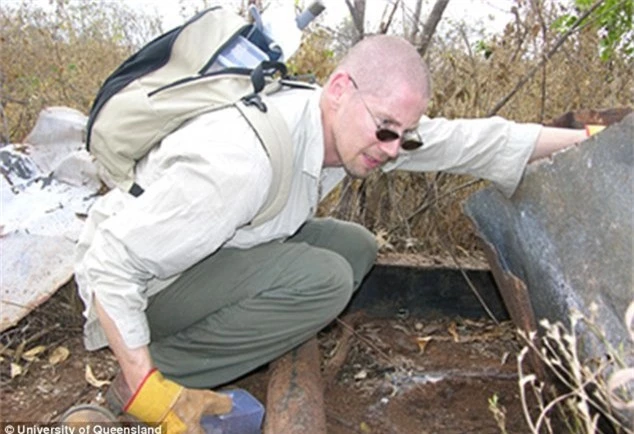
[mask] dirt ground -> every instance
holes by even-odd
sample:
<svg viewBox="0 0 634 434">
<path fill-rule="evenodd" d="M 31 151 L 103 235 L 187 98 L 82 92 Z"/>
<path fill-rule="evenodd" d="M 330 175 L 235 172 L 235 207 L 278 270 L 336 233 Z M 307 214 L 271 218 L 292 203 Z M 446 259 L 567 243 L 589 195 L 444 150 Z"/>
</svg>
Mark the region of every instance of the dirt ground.
<svg viewBox="0 0 634 434">
<path fill-rule="evenodd" d="M 523 419 L 518 390 L 515 355 L 519 349 L 511 323 L 497 325 L 486 319 L 476 321 L 457 318 L 443 318 L 432 321 L 421 318 L 379 319 L 358 312 L 353 315 L 344 315 L 319 335 L 323 371 L 328 432 L 335 434 L 362 433 L 501 433 L 501 424 L 508 433 L 527 433 L 528 429 Z M 70 407 L 79 403 L 102 403 L 108 380 L 116 374 L 116 362 L 109 350 L 85 352 L 81 340 L 81 316 L 72 285 L 68 285 L 11 330 L 2 333 L 0 383 L 1 421 L 6 422 L 54 422 Z M 231 385 L 245 388 L 265 404 L 268 373 L 265 367 Z M 498 419 L 490 409 L 490 400 L 497 400 Z"/>
</svg>

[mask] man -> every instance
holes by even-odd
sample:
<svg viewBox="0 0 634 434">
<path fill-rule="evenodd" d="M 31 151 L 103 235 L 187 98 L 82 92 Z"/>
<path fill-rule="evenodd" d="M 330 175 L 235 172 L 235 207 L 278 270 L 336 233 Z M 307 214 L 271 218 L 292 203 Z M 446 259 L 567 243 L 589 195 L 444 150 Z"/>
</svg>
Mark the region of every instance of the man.
<svg viewBox="0 0 634 434">
<path fill-rule="evenodd" d="M 274 95 L 269 103 L 277 105 L 288 124 L 294 144 L 294 172 L 289 201 L 279 215 L 258 227 L 248 225 L 265 201 L 272 176 L 270 162 L 253 131 L 237 111 L 229 109 L 201 115 L 162 141 L 136 168 L 136 180 L 146 191 L 136 198 L 114 189 L 95 203 L 78 246 L 76 276 L 88 319 L 85 339 L 89 350 L 110 345 L 122 369 L 112 388 L 126 411 L 145 422 L 165 422 L 169 432 L 196 431 L 200 413 L 223 413 L 231 407 L 227 400 L 206 389 L 226 383 L 272 360 L 315 335 L 343 310 L 374 262 L 377 250 L 373 234 L 356 224 L 313 217 L 319 201 L 347 174 L 364 178 L 377 168 L 463 172 L 491 180 L 507 194 L 513 193 L 527 162 L 584 139 L 585 132 L 516 124 L 499 118 L 461 121 L 431 120 L 423 117 L 430 97 L 429 75 L 415 49 L 403 39 L 389 36 L 369 37 L 353 47 L 320 91 L 290 90 Z"/>
</svg>

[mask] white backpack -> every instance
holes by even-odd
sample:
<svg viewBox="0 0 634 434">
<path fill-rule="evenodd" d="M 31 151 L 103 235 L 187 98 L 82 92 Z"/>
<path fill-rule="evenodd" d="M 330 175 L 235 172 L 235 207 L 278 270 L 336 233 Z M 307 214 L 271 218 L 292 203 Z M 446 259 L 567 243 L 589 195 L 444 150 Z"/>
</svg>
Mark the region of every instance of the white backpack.
<svg viewBox="0 0 634 434">
<path fill-rule="evenodd" d="M 118 187 L 136 196 L 144 191 L 134 180 L 134 169 L 136 162 L 165 137 L 190 119 L 202 113 L 233 106 L 240 111 L 259 137 L 270 159 L 273 170 L 273 183 L 267 200 L 251 224 L 260 224 L 275 216 L 287 202 L 292 173 L 292 146 L 289 131 L 278 110 L 271 104 L 267 104 L 267 96 L 286 87 L 313 88 L 309 84 L 274 77 L 277 73 L 286 76 L 286 65 L 274 60 L 264 61 L 255 68 L 217 67 L 217 61 L 221 51 L 241 36 L 253 39 L 255 27 L 239 16 L 221 7 L 214 7 L 200 13 L 183 25 L 153 40 L 129 58 L 112 73 L 102 86 L 92 106 L 87 127 L 87 148 Z M 268 42 L 264 34 L 258 33 L 262 49 L 266 50 Z M 275 52 L 267 52 L 269 58 L 275 58 Z"/>
</svg>

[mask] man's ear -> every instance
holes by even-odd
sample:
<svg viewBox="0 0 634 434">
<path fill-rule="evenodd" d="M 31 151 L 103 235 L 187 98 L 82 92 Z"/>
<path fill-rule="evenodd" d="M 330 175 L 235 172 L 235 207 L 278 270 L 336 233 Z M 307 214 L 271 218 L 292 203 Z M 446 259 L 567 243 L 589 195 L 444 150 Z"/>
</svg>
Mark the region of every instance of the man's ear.
<svg viewBox="0 0 634 434">
<path fill-rule="evenodd" d="M 333 73 L 328 81 L 324 90 L 326 96 L 329 103 L 332 107 L 337 107 L 341 104 L 341 100 L 344 95 L 349 88 L 350 84 L 349 76 L 346 72 L 342 71 L 337 72 Z"/>
</svg>

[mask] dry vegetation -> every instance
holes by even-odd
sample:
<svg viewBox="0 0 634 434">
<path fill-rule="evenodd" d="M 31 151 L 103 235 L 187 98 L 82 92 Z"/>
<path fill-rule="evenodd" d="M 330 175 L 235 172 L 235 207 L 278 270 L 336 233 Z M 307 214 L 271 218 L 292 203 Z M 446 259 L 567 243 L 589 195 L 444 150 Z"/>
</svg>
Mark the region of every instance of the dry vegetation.
<svg viewBox="0 0 634 434">
<path fill-rule="evenodd" d="M 107 76 L 123 61 L 142 40 L 146 40 L 158 30 L 158 21 L 149 17 L 137 16 L 117 2 L 101 2 L 91 0 L 69 4 L 59 2 L 53 13 L 47 13 L 27 2 L 18 5 L 10 2 L 0 7 L 0 107 L 4 126 L 0 136 L 3 142 L 18 142 L 24 139 L 33 126 L 41 109 L 48 106 L 68 106 L 87 114 L 98 89 Z"/>
<path fill-rule="evenodd" d="M 477 29 L 457 24 L 444 34 L 438 35 L 425 57 L 433 74 L 434 92 L 429 111 L 429 116 L 453 118 L 500 115 L 516 121 L 541 123 L 569 111 L 583 108 L 632 107 L 634 100 L 631 56 L 616 55 L 603 62 L 598 55 L 599 35 L 591 25 L 580 26 L 578 31 L 572 33 L 556 51 L 552 49 L 562 36 L 551 27 L 560 12 L 557 2 L 528 2 L 517 0 L 516 5 L 516 20 L 508 24 L 502 35 L 487 37 Z M 462 213 L 461 202 L 482 185 L 466 177 L 443 174 L 377 174 L 368 180 L 356 181 L 343 190 L 325 212 L 362 222 L 382 235 L 386 248 L 415 251 L 441 257 L 454 256 L 461 258 L 478 254 L 478 244 L 470 224 Z M 541 59 L 552 51 L 550 60 L 540 66 Z M 520 88 L 517 84 L 532 74 L 531 78 Z M 501 103 L 518 88 L 506 104 Z"/>
<path fill-rule="evenodd" d="M 456 24 L 437 37 L 425 57 L 433 72 L 434 91 L 429 116 L 458 117 L 481 117 L 496 114 L 521 122 L 542 122 L 574 109 L 632 106 L 632 57 L 616 53 L 606 62 L 598 57 L 598 34 L 591 25 L 582 26 L 565 41 L 541 68 L 539 63 L 552 49 L 561 36 L 551 25 L 561 13 L 555 2 L 531 3 L 517 0 L 515 21 L 508 24 L 502 35 L 486 36 L 482 29 Z M 0 130 L 2 142 L 22 140 L 32 127 L 40 110 L 45 106 L 66 105 L 88 113 L 93 98 L 104 79 L 136 48 L 160 32 L 157 18 L 134 13 L 122 3 L 91 0 L 84 2 L 57 2 L 53 14 L 46 14 L 29 3 L 0 6 L 1 51 L 0 102 L 3 126 Z M 384 250 L 423 252 L 428 255 L 465 258 L 479 255 L 476 238 L 461 210 L 462 200 L 484 184 L 468 178 L 442 174 L 377 174 L 366 181 L 347 181 L 321 209 L 322 213 L 361 222 L 378 234 Z M 308 39 L 291 67 L 294 73 L 310 73 L 323 80 L 336 62 L 336 54 L 350 41 L 337 41 L 334 32 L 319 30 Z M 533 76 L 506 103 L 500 104 L 531 71 Z"/>
<path fill-rule="evenodd" d="M 425 56 L 433 74 L 434 91 L 429 113 L 433 117 L 482 117 L 496 114 L 522 122 L 543 122 L 568 111 L 583 108 L 630 107 L 634 105 L 632 55 L 616 52 L 605 61 L 598 56 L 599 36 L 591 25 L 582 26 L 555 49 L 562 35 L 551 27 L 560 12 L 556 2 L 516 0 L 516 19 L 507 26 L 503 34 L 493 37 L 487 36 L 479 29 L 457 24 L 437 37 Z M 41 109 L 48 106 L 69 106 L 87 114 L 99 86 L 112 71 L 143 42 L 157 36 L 160 27 L 156 18 L 133 13 L 120 2 L 87 0 L 74 3 L 58 1 L 53 14 L 47 14 L 28 3 L 0 4 L 0 138 L 3 143 L 22 141 L 31 129 Z M 486 183 L 465 177 L 442 174 L 379 173 L 366 180 L 347 181 L 322 206 L 321 213 L 361 222 L 376 233 L 384 251 L 411 252 L 461 261 L 480 257 L 476 239 L 470 224 L 462 214 L 461 201 Z M 334 33 L 322 29 L 310 35 L 291 66 L 291 71 L 298 74 L 311 73 L 321 82 L 336 63 L 337 42 Z M 32 316 L 17 328 L 3 334 L 2 347 L 12 347 L 36 329 L 45 329 L 52 323 L 38 324 Z M 76 299 L 64 304 L 75 319 L 61 319 L 63 334 L 78 328 Z M 48 339 L 56 340 L 56 333 L 48 333 Z M 517 85 L 530 76 L 524 85 Z M 507 103 L 500 103 L 512 94 Z M 58 328 L 60 317 L 53 324 Z"/>
<path fill-rule="evenodd" d="M 545 433 L 552 434 L 563 431 L 578 434 L 611 433 L 632 433 L 632 411 L 634 407 L 634 392 L 630 386 L 634 380 L 634 369 L 628 366 L 630 356 L 623 346 L 616 348 L 609 343 L 603 330 L 597 325 L 596 306 L 590 305 L 591 314 L 587 316 L 578 311 L 571 311 L 569 328 L 560 322 L 552 323 L 544 319 L 539 323 L 545 332 L 538 338 L 535 332 L 519 334 L 526 344 L 517 357 L 520 391 L 525 418 L 533 434 Z M 605 346 L 605 356 L 582 362 L 579 353 L 581 335 L 594 337 Z M 528 356 L 529 352 L 536 354 L 551 380 L 547 381 L 534 374 Z M 631 338 L 634 342 L 634 301 L 626 311 L 625 324 Z M 537 405 L 530 410 L 526 404 L 536 399 Z M 560 422 L 563 426 L 554 426 L 553 421 Z"/>
</svg>

